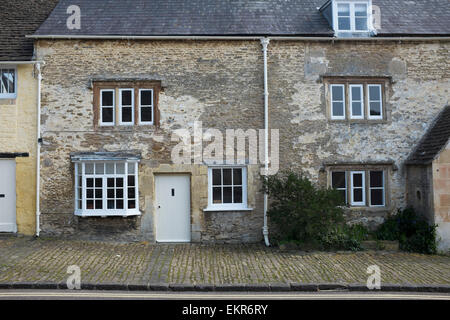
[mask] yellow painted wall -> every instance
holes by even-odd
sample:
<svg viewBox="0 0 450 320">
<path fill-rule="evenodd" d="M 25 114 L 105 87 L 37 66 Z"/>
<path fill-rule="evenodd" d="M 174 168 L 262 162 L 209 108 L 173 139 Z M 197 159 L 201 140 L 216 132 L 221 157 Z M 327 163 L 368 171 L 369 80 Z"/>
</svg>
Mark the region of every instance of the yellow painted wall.
<svg viewBox="0 0 450 320">
<path fill-rule="evenodd" d="M 16 157 L 16 217 L 18 233 L 22 234 L 31 235 L 35 234 L 35 225 L 36 171 L 36 126 L 37 116 L 36 112 L 37 98 L 37 80 L 34 76 L 34 65 L 17 65 L 17 98 L 13 100 L 0 99 L 0 152 L 5 153 L 12 153 L 16 152 L 23 153 L 28 152 L 30 157 Z"/>
</svg>

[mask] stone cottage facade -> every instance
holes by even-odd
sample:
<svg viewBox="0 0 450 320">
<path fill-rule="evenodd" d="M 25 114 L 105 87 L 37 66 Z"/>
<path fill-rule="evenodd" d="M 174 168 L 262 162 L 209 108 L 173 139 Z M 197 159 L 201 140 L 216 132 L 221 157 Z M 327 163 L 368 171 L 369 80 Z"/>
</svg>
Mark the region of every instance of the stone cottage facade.
<svg viewBox="0 0 450 320">
<path fill-rule="evenodd" d="M 248 155 L 243 163 L 213 162 L 194 158 L 187 163 L 174 163 L 181 130 L 219 133 L 226 137 L 229 129 L 259 132 L 267 123 L 269 130 L 278 130 L 278 147 L 273 143 L 277 136 L 269 134 L 272 156 L 278 150 L 279 169 L 301 170 L 315 182 L 339 189 L 349 204 L 348 221 L 375 227 L 389 214 L 407 205 L 404 162 L 449 98 L 449 5 L 447 1 L 402 2 L 402 6 L 386 1 L 246 1 L 241 6 L 200 0 L 163 5 L 160 1 L 125 1 L 129 6 L 110 1 L 77 1 L 81 14 L 80 29 L 66 27 L 70 2 L 62 0 L 34 35 L 36 59 L 44 61 L 42 91 L 41 228 L 43 233 L 86 238 L 162 241 L 223 242 L 255 242 L 263 240 L 264 200 L 259 177 L 264 161 L 252 162 Z M 375 6 L 381 10 L 381 25 L 376 27 L 373 13 Z M 192 154 L 199 146 L 208 147 L 207 138 L 200 142 L 192 140 Z M 124 15 L 120 13 L 127 8 L 141 8 Z M 182 7 L 184 16 L 174 21 Z M 122 20 L 133 15 L 133 24 Z M 149 20 L 146 12 L 155 13 Z"/>
</svg>

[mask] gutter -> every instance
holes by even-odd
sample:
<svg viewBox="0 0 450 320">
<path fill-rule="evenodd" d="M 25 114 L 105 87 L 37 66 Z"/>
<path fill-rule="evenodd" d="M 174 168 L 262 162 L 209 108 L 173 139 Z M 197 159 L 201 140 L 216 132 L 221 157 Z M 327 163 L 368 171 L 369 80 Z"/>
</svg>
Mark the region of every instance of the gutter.
<svg viewBox="0 0 450 320">
<path fill-rule="evenodd" d="M 40 125 L 41 119 L 41 83 L 42 79 L 41 70 L 41 63 L 39 62 L 35 65 L 38 73 L 38 85 L 37 118 L 37 138 L 36 161 L 36 237 L 39 237 L 40 231 L 40 151 L 42 138 L 41 137 L 41 123 Z"/>
<path fill-rule="evenodd" d="M 264 133 L 264 143 L 265 147 L 264 160 L 264 176 L 267 177 L 268 171 L 268 165 L 269 161 L 268 156 L 268 132 L 269 128 L 268 115 L 269 117 L 268 105 L 269 101 L 268 100 L 269 95 L 268 86 L 268 79 L 267 56 L 267 50 L 270 40 L 269 38 L 261 38 L 260 40 L 262 47 L 264 63 L 264 124 L 265 128 Z M 264 239 L 266 246 L 270 246 L 270 243 L 268 237 L 269 232 L 268 231 L 267 210 L 268 208 L 268 195 L 266 191 L 264 194 L 264 223 L 262 232 L 263 232 Z"/>
<path fill-rule="evenodd" d="M 39 64 L 44 63 L 41 61 L 0 61 L 0 65 L 17 65 L 34 64 Z"/>
<path fill-rule="evenodd" d="M 26 35 L 25 38 L 59 40 L 75 40 L 79 39 L 88 40 L 232 40 L 252 40 L 256 41 L 262 39 L 264 36 L 129 36 L 107 35 Z M 394 37 L 371 37 L 353 38 L 326 36 L 269 36 L 263 38 L 276 41 L 328 41 L 332 42 L 337 41 L 438 41 L 442 40 L 446 41 L 450 41 L 450 36 L 428 36 Z"/>
</svg>

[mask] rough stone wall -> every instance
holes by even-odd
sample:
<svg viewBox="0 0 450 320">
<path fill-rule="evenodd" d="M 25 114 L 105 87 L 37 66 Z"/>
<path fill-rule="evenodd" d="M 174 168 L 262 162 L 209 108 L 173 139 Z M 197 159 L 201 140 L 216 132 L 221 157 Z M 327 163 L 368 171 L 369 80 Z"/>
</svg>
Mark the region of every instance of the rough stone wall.
<svg viewBox="0 0 450 320">
<path fill-rule="evenodd" d="M 116 221 L 118 225 L 128 224 L 128 234 L 147 239 L 153 237 L 153 173 L 159 170 L 191 173 L 192 191 L 198 186 L 199 198 L 194 197 L 191 210 L 193 241 L 247 241 L 261 240 L 262 212 L 262 200 L 257 179 L 249 177 L 249 205 L 254 200 L 254 210 L 250 212 L 228 213 L 204 213 L 206 189 L 205 169 L 170 165 L 170 131 L 179 128 L 192 128 L 194 121 L 203 121 L 203 128 L 232 129 L 263 128 L 263 63 L 260 43 L 256 41 L 108 41 L 40 40 L 37 44 L 38 59 L 46 62 L 43 72 L 43 122 L 44 141 L 42 161 L 42 193 L 43 231 L 58 233 L 81 233 L 79 219 L 73 216 L 73 167 L 70 162 L 69 153 L 75 151 L 100 151 L 139 150 L 144 158 L 140 166 L 140 206 L 143 216 Z M 449 75 L 449 42 L 416 43 L 412 42 L 301 42 L 271 41 L 269 47 L 270 128 L 280 129 L 280 167 L 304 171 L 313 180 L 326 185 L 326 175 L 320 173 L 324 162 L 339 161 L 392 161 L 396 164 L 389 170 L 389 206 L 382 210 L 352 209 L 349 215 L 351 221 L 372 224 L 380 223 L 385 215 L 406 204 L 405 173 L 402 164 L 424 133 L 435 116 L 448 101 Z M 88 87 L 89 79 L 99 77 L 139 77 L 148 75 L 162 80 L 164 88 L 160 95 L 161 128 L 157 129 L 135 127 L 108 129 L 93 127 L 92 90 Z M 326 116 L 325 88 L 322 79 L 323 75 L 392 77 L 387 92 L 387 120 L 375 123 L 332 123 Z M 89 218 L 81 231 L 90 234 Z"/>
<path fill-rule="evenodd" d="M 438 225 L 437 230 L 437 237 L 440 241 L 438 243 L 438 250 L 446 253 L 450 252 L 450 141 L 444 150 L 440 154 L 437 159 L 434 160 L 432 165 L 433 171 L 433 181 L 434 203 L 434 223 Z"/>
<path fill-rule="evenodd" d="M 36 168 L 36 128 L 37 120 L 36 116 L 37 96 L 37 81 L 34 75 L 34 67 L 31 65 L 19 65 L 17 68 L 17 99 L 0 99 L 0 152 L 9 153 L 28 153 L 29 157 L 19 157 L 15 159 L 16 163 L 16 214 L 17 230 L 19 234 L 33 235 L 35 231 Z"/>
<path fill-rule="evenodd" d="M 362 209 L 351 209 L 349 215 L 350 221 L 368 224 L 379 224 L 388 212 L 395 212 L 397 208 L 405 206 L 405 174 L 403 163 L 425 132 L 435 117 L 449 101 L 450 76 L 449 71 L 449 42 L 418 43 L 414 42 L 384 42 L 380 41 L 364 42 L 281 42 L 271 41 L 269 53 L 269 78 L 271 114 L 270 127 L 280 129 L 280 167 L 302 170 L 314 180 L 325 183 L 326 175 L 319 173 L 324 162 L 340 162 L 395 161 L 389 174 L 390 204 L 385 210 Z M 363 123 L 333 122 L 326 117 L 325 87 L 322 79 L 323 75 L 350 76 L 393 77 L 387 91 L 386 120 L 380 123 Z"/>
<path fill-rule="evenodd" d="M 170 141 L 172 131 L 181 128 L 193 129 L 194 121 L 201 121 L 204 129 L 211 128 L 220 129 L 225 137 L 225 129 L 263 128 L 263 88 L 262 55 L 259 42 L 225 42 L 115 41 L 38 41 L 37 46 L 38 58 L 46 61 L 43 73 L 42 127 L 44 143 L 42 150 L 42 232 L 52 234 L 62 234 L 78 236 L 153 240 L 155 228 L 154 222 L 154 173 L 186 172 L 191 175 L 192 204 L 191 209 L 192 241 L 259 241 L 262 237 L 262 201 L 257 202 L 260 186 L 249 170 L 248 202 L 255 210 L 238 214 L 233 212 L 202 213 L 207 204 L 207 166 L 197 166 L 171 165 L 171 151 L 174 143 Z M 114 151 L 137 150 L 142 154 L 142 160 L 139 166 L 140 204 L 142 216 L 126 218 L 79 218 L 74 216 L 73 166 L 70 162 L 69 153 L 77 151 Z M 103 77 L 138 78 L 143 76 L 162 80 L 163 90 L 159 95 L 160 128 L 138 127 L 93 128 L 93 93 L 89 86 L 90 79 Z M 228 232 L 225 225 L 229 219 L 235 219 L 246 233 Z"/>
</svg>

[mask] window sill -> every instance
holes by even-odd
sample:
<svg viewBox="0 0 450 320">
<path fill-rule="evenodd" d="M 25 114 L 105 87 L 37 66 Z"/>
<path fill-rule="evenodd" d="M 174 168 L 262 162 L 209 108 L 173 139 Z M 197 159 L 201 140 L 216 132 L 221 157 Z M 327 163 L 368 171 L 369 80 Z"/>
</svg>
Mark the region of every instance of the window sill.
<svg viewBox="0 0 450 320">
<path fill-rule="evenodd" d="M 252 208 L 239 206 L 237 207 L 213 207 L 209 206 L 209 207 L 203 209 L 204 212 L 210 212 L 229 211 L 253 211 L 254 209 Z"/>
<path fill-rule="evenodd" d="M 75 210 L 74 215 L 82 217 L 119 217 L 138 216 L 142 213 L 138 210 L 131 210 L 119 212 L 112 212 L 97 210 L 99 211 L 91 212 L 86 212 L 76 211 Z"/>
</svg>

